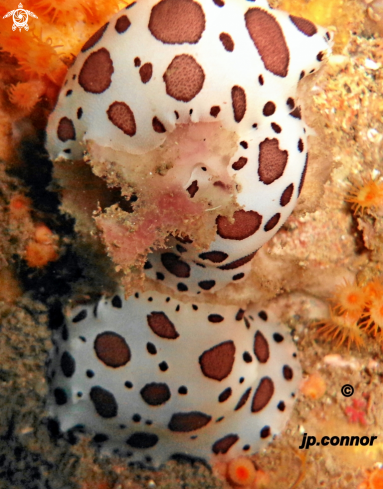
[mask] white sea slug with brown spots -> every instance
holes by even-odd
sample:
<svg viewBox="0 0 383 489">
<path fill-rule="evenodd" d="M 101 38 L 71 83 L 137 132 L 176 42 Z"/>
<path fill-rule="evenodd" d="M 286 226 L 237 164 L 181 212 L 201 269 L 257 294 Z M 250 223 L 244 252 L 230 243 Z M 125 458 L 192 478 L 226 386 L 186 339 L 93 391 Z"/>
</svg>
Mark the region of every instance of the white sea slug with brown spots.
<svg viewBox="0 0 383 489">
<path fill-rule="evenodd" d="M 111 299 L 75 309 L 54 334 L 56 349 L 50 361 L 51 409 L 64 431 L 78 426 L 95 434 L 95 442 L 110 450 L 155 468 L 172 456 L 181 454 L 213 462 L 256 452 L 282 430 L 290 412 L 301 372 L 287 328 L 268 320 L 268 313 L 251 306 L 246 312 L 234 306 L 204 304 L 203 295 L 245 279 L 256 251 L 277 232 L 294 208 L 304 182 L 308 154 L 306 128 L 295 100 L 298 81 L 317 70 L 331 51 L 331 35 L 310 21 L 270 8 L 265 0 L 139 0 L 117 14 L 87 41 L 70 70 L 47 128 L 47 149 L 55 164 L 85 158 L 96 174 L 127 197 L 134 193 L 138 202 L 134 213 L 126 214 L 124 224 L 109 211 L 96 219 L 114 263 L 126 268 L 139 256 L 167 241 L 168 248 L 149 253 L 144 269 L 147 277 L 189 297 L 187 303 L 155 291 L 137 292 L 125 300 L 121 291 Z"/>
<path fill-rule="evenodd" d="M 53 336 L 54 350 L 48 363 L 48 377 L 50 384 L 50 412 L 59 422 L 62 431 L 90 432 L 104 452 L 117 454 L 150 467 L 157 467 L 171 458 L 182 455 L 212 463 L 257 452 L 282 430 L 290 414 L 301 375 L 297 354 L 288 329 L 271 318 L 268 313 L 253 306 L 246 311 L 234 306 L 224 306 L 201 303 L 184 303 L 154 291 L 135 294 L 125 301 L 121 293 L 109 299 L 103 298 L 96 304 L 76 307 L 55 330 Z"/>
</svg>

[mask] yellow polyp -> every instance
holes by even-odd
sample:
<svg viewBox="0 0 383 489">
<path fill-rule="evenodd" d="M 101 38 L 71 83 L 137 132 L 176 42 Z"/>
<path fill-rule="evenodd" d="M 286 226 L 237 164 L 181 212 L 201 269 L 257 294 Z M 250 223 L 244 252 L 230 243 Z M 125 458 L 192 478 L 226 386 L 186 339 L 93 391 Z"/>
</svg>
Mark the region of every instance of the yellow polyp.
<svg viewBox="0 0 383 489">
<path fill-rule="evenodd" d="M 373 335 L 374 337 L 378 335 L 382 336 L 383 326 L 383 300 L 382 295 L 372 300 L 367 311 L 362 315 L 361 327 L 365 329 L 369 333 Z"/>
<path fill-rule="evenodd" d="M 333 299 L 331 301 L 334 305 L 334 311 L 341 313 L 346 313 L 358 317 L 362 314 L 367 300 L 367 296 L 363 288 L 360 287 L 356 284 L 345 281 L 344 284 L 338 286 L 334 295 Z"/>
<path fill-rule="evenodd" d="M 0 45 L 2 50 L 8 53 L 16 58 L 18 65 L 14 67 L 15 74 L 22 75 L 25 82 L 25 77 L 30 78 L 37 78 L 41 79 L 45 76 L 58 85 L 61 85 L 67 69 L 61 60 L 57 51 L 49 42 L 44 41 L 33 32 L 28 33 L 9 30 L 5 30 L 0 33 Z"/>
<path fill-rule="evenodd" d="M 364 290 L 366 294 L 367 298 L 367 302 L 370 303 L 376 299 L 382 297 L 383 295 L 383 284 L 381 280 L 378 277 L 373 280 L 365 285 Z"/>
<path fill-rule="evenodd" d="M 329 319 L 320 321 L 312 324 L 312 326 L 317 327 L 316 333 L 318 337 L 321 337 L 333 343 L 337 347 L 344 345 L 349 349 L 353 344 L 359 349 L 364 343 L 364 339 L 363 334 L 358 324 L 359 317 L 346 313 L 339 315 L 334 312 L 334 310 L 331 310 L 331 314 Z"/>
<path fill-rule="evenodd" d="M 318 372 L 313 373 L 315 374 L 310 375 L 308 379 L 304 383 L 301 388 L 301 392 L 306 396 L 314 400 L 319 399 L 323 396 L 326 391 L 327 386 L 325 381 Z"/>
<path fill-rule="evenodd" d="M 381 207 L 383 204 L 383 182 L 379 182 L 372 180 L 368 181 L 364 180 L 362 184 L 354 186 L 350 191 L 348 197 L 344 200 L 352 204 L 352 208 L 355 213 L 361 212 L 363 214 L 366 209 L 370 209 L 372 207 Z"/>
<path fill-rule="evenodd" d="M 11 86 L 8 92 L 9 99 L 11 103 L 26 111 L 26 112 L 30 112 L 38 101 L 44 92 L 45 87 L 44 83 L 39 80 L 32 80 L 25 82 L 20 82 Z"/>
</svg>

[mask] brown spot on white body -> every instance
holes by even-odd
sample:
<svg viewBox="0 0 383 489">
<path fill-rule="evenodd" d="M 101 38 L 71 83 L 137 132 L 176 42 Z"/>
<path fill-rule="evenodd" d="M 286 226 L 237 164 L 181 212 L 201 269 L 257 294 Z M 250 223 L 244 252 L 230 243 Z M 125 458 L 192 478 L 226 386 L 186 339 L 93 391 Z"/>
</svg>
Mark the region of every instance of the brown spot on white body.
<svg viewBox="0 0 383 489">
<path fill-rule="evenodd" d="M 80 71 L 78 80 L 81 87 L 87 92 L 98 94 L 102 93 L 111 85 L 112 79 L 112 75 L 114 71 L 112 59 L 108 50 L 104 48 L 102 48 L 97 51 L 91 53 L 85 61 Z"/>
<path fill-rule="evenodd" d="M 289 51 L 283 32 L 278 22 L 272 14 L 260 8 L 255 7 L 248 10 L 245 15 L 246 26 L 250 36 L 261 57 L 266 69 L 278 76 L 286 77 L 288 73 L 289 62 L 290 58 Z"/>
<path fill-rule="evenodd" d="M 114 125 L 120 129 L 127 135 L 133 137 L 136 133 L 136 124 L 134 114 L 130 107 L 124 102 L 114 101 L 109 107 L 107 111 L 108 118 Z"/>
<path fill-rule="evenodd" d="M 216 220 L 217 228 L 217 234 L 224 239 L 239 240 L 245 239 L 253 235 L 259 228 L 263 219 L 256 211 L 251 211 L 239 210 L 240 211 L 235 211 L 233 216 L 234 222 L 230 222 L 230 219 L 224 216 L 218 216 Z"/>
<path fill-rule="evenodd" d="M 155 5 L 152 9 L 149 22 L 149 30 L 156 39 L 166 44 L 180 44 L 187 43 L 194 44 L 199 41 L 205 29 L 205 16 L 202 8 L 200 4 L 192 0 L 162 0 Z"/>
<path fill-rule="evenodd" d="M 59 122 L 57 130 L 57 137 L 63 142 L 65 142 L 69 140 L 75 140 L 76 138 L 75 128 L 72 120 L 67 117 L 62 117 Z"/>
<path fill-rule="evenodd" d="M 255 335 L 254 339 L 254 343 L 253 350 L 256 356 L 256 357 L 260 363 L 266 363 L 268 360 L 270 355 L 268 342 L 267 341 L 263 334 L 258 330 Z"/>
<path fill-rule="evenodd" d="M 282 176 L 288 161 L 288 151 L 279 149 L 279 140 L 275 138 L 271 139 L 267 138 L 259 144 L 259 159 L 258 174 L 260 179 L 264 184 L 269 185 Z"/>
<path fill-rule="evenodd" d="M 230 373 L 234 364 L 235 354 L 235 346 L 233 341 L 227 341 L 213 347 L 205 352 L 199 357 L 199 361 L 202 372 L 206 377 L 220 381 L 227 377 Z"/>
<path fill-rule="evenodd" d="M 108 22 L 96 31 L 86 42 L 83 46 L 81 50 L 81 52 L 85 52 L 94 46 L 102 38 L 104 33 L 108 26 L 109 22 Z"/>
<path fill-rule="evenodd" d="M 238 435 L 234 434 L 229 434 L 215 442 L 212 447 L 212 450 L 216 455 L 221 454 L 226 454 L 229 450 L 239 439 Z"/>
<path fill-rule="evenodd" d="M 152 312 L 147 318 L 148 324 L 154 333 L 162 338 L 171 339 L 176 339 L 179 335 L 173 323 L 172 323 L 164 312 Z"/>
<path fill-rule="evenodd" d="M 301 32 L 307 36 L 310 37 L 317 33 L 318 31 L 316 26 L 310 20 L 292 15 L 289 15 L 290 19 L 300 32 Z"/>
<path fill-rule="evenodd" d="M 183 412 L 173 414 L 169 423 L 168 426 L 169 429 L 174 432 L 189 432 L 197 430 L 202 428 L 208 424 L 211 420 L 211 416 L 201 412 L 197 411 L 183 413 Z"/>
<path fill-rule="evenodd" d="M 234 86 L 231 91 L 232 105 L 234 114 L 234 118 L 237 123 L 241 122 L 245 114 L 247 106 L 246 99 L 246 95 L 245 91 L 242 87 L 238 86 Z"/>
<path fill-rule="evenodd" d="M 179 101 L 188 102 L 192 100 L 201 90 L 203 86 L 205 78 L 204 72 L 202 68 L 191 55 L 185 54 L 180 54 L 182 55 L 175 56 L 164 73 L 163 77 L 166 87 L 166 93 L 173 98 Z"/>
<path fill-rule="evenodd" d="M 100 360 L 106 365 L 113 368 L 117 368 L 126 365 L 129 361 L 131 357 L 130 349 L 124 338 L 118 334 L 111 331 L 106 331 L 97 336 L 94 342 L 94 350 L 99 360 Z"/>
<path fill-rule="evenodd" d="M 274 393 L 274 384 L 272 380 L 268 377 L 263 377 L 260 381 L 256 391 L 253 397 L 251 410 L 254 414 L 262 410 L 268 404 Z"/>
</svg>

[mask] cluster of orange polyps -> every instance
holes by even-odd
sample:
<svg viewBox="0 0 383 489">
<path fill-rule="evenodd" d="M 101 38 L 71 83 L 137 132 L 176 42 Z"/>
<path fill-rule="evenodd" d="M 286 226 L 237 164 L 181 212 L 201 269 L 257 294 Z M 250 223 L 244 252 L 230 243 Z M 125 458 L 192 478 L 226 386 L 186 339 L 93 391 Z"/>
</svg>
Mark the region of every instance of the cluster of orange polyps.
<svg viewBox="0 0 383 489">
<path fill-rule="evenodd" d="M 331 301 L 330 318 L 312 324 L 317 327 L 317 334 L 333 342 L 338 346 L 345 344 L 349 348 L 353 343 L 359 348 L 364 342 L 366 335 L 374 336 L 383 346 L 383 280 L 378 277 L 373 280 L 363 287 L 347 282 L 338 287 Z M 383 181 L 363 178 L 362 183 L 353 185 L 344 201 L 350 203 L 355 215 L 374 214 L 383 208 Z"/>
<path fill-rule="evenodd" d="M 48 102 L 49 106 L 53 107 L 57 97 L 59 89 L 64 80 L 70 59 L 75 57 L 83 42 L 78 34 L 78 25 L 84 32 L 83 40 L 99 28 L 111 15 L 129 2 L 121 0 L 39 0 L 31 5 L 32 12 L 38 17 L 29 17 L 29 32 L 22 29 L 12 30 L 12 21 L 5 21 L 0 32 L 0 44 L 1 48 L 0 61 L 2 66 L 0 94 L 0 106 L 7 108 L 9 119 L 24 117 L 30 114 L 40 101 L 44 108 Z M 0 17 L 4 16 L 9 9 L 8 0 L 0 0 Z M 15 109 L 22 111 L 15 113 Z"/>
<path fill-rule="evenodd" d="M 376 278 L 363 287 L 361 287 L 354 283 L 350 283 L 345 281 L 344 285 L 338 286 L 333 298 L 331 299 L 332 305 L 330 308 L 330 318 L 315 323 L 312 325 L 318 327 L 317 334 L 333 342 L 338 346 L 345 344 L 349 348 L 354 343 L 358 348 L 364 344 L 364 339 L 366 335 L 370 335 L 383 344 L 383 282 L 381 278 Z"/>
</svg>

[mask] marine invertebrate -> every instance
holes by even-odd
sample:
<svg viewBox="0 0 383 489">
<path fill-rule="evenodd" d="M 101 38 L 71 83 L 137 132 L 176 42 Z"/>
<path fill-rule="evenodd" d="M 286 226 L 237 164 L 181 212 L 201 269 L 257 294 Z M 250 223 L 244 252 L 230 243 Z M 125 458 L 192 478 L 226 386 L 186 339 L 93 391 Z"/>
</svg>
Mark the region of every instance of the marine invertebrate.
<svg viewBox="0 0 383 489">
<path fill-rule="evenodd" d="M 350 317 L 354 317 L 359 318 L 363 311 L 365 307 L 367 297 L 365 292 L 363 288 L 359 287 L 356 283 L 351 283 L 345 280 L 344 284 L 337 286 L 334 296 L 331 300 L 334 303 L 333 310 L 338 312 L 342 314 L 347 313 Z"/>
<path fill-rule="evenodd" d="M 42 79 L 46 77 L 57 85 L 61 85 L 67 69 L 65 65 L 61 60 L 55 46 L 48 40 L 44 41 L 40 36 L 30 34 L 27 36 L 17 31 L 9 31 L 4 29 L 1 34 L 1 47 L 2 51 L 8 52 L 17 59 L 20 68 L 26 76 L 32 78 L 36 77 Z"/>
<path fill-rule="evenodd" d="M 383 469 L 381 468 L 375 468 L 366 474 L 366 478 L 365 479 L 358 487 L 358 489 L 382 489 L 383 487 Z"/>
<path fill-rule="evenodd" d="M 52 159 L 81 159 L 85 148 L 94 172 L 105 179 L 110 186 L 120 186 L 123 195 L 129 198 L 134 190 L 137 200 L 134 216 L 118 211 L 118 223 L 112 219 L 117 209 L 109 209 L 96 219 L 112 259 L 127 273 L 138 257 L 145 256 L 153 244 L 163 244 L 169 232 L 186 233 L 195 243 L 181 243 L 189 263 L 198 263 L 184 272 L 200 291 L 212 284 L 212 292 L 229 281 L 244 279 L 249 263 L 259 247 L 274 235 L 292 211 L 302 187 L 307 166 L 307 135 L 295 98 L 296 84 L 306 74 L 316 71 L 328 52 L 331 35 L 313 24 L 281 12 L 270 12 L 265 1 L 250 9 L 246 2 L 219 6 L 212 1 L 203 6 L 190 0 L 176 3 L 169 0 L 156 6 L 145 2 L 131 6 L 100 29 L 84 46 L 68 74 L 56 108 L 49 119 L 47 147 Z M 216 285 L 200 279 L 201 265 L 206 266 L 218 277 L 227 277 Z M 160 277 L 169 272 L 164 262 L 168 259 L 180 262 L 180 252 L 174 257 L 161 257 L 153 272 Z M 139 51 L 131 41 L 132 37 L 146 39 Z M 176 286 L 184 292 L 189 286 L 178 279 Z M 207 249 L 207 239 L 212 240 L 214 223 L 217 227 L 213 243 Z M 174 12 L 171 24 L 164 20 L 168 12 Z M 121 51 L 130 60 L 128 64 L 119 59 Z M 242 63 L 243 55 L 252 62 L 245 68 Z M 202 257 L 193 245 L 205 248 Z M 130 80 L 130 89 L 125 91 L 126 77 Z M 145 27 L 138 22 L 137 18 L 145 18 Z M 273 38 L 274 48 L 266 41 L 268 37 Z M 159 160 L 169 164 L 159 167 Z M 222 21 L 213 23 L 217 15 Z M 230 29 L 224 23 L 233 23 Z"/>
<path fill-rule="evenodd" d="M 301 371 L 287 330 L 254 305 L 246 310 L 233 305 L 208 303 L 204 295 L 245 279 L 255 252 L 274 235 L 292 211 L 304 183 L 308 158 L 306 129 L 295 101 L 298 80 L 317 70 L 331 49 L 331 34 L 307 20 L 270 9 L 266 1 L 240 2 L 177 0 L 148 0 L 132 4 L 115 16 L 87 41 L 69 72 L 47 129 L 47 147 L 52 160 L 81 160 L 84 155 L 94 172 L 128 199 L 134 192 L 136 203 L 132 214 L 113 206 L 95 219 L 116 266 L 128 273 L 133 265 L 143 265 L 149 291 L 136 291 L 124 300 L 124 291 L 70 311 L 64 323 L 55 325 L 54 340 L 56 348 L 50 361 L 51 411 L 59 419 L 62 429 L 86 429 L 95 433 L 94 441 L 105 449 L 150 466 L 157 466 L 173 455 L 184 454 L 213 462 L 255 452 L 281 430 L 290 410 Z M 166 242 L 167 250 L 157 249 Z"/>
<path fill-rule="evenodd" d="M 239 457 L 230 461 L 227 468 L 229 478 L 231 482 L 237 485 L 244 486 L 251 485 L 254 481 L 256 477 L 256 470 L 254 465 L 248 458 L 244 457 Z"/>
<path fill-rule="evenodd" d="M 374 279 L 370 281 L 364 286 L 364 290 L 366 294 L 367 302 L 368 303 L 382 296 L 383 294 L 383 282 L 381 278 L 379 277 L 375 277 Z"/>
<path fill-rule="evenodd" d="M 383 181 L 371 180 L 364 179 L 362 184 L 356 185 L 350 190 L 349 195 L 345 200 L 352 204 L 352 208 L 355 213 L 361 212 L 363 214 L 365 210 L 369 210 L 374 207 L 381 207 L 383 204 Z"/>
<path fill-rule="evenodd" d="M 348 313 L 345 313 L 340 315 L 331 309 L 330 310 L 330 318 L 313 323 L 312 326 L 317 328 L 316 334 L 327 339 L 335 344 L 338 348 L 344 344 L 349 348 L 354 344 L 359 348 L 364 344 L 364 336 L 358 324 L 359 317 Z"/>
<path fill-rule="evenodd" d="M 327 387 L 326 383 L 322 376 L 317 372 L 315 372 L 308 377 L 305 381 L 300 390 L 305 396 L 315 400 L 321 398 L 326 391 Z"/>
<path fill-rule="evenodd" d="M 236 488 L 243 487 L 247 489 L 266 489 L 270 483 L 270 477 L 268 473 L 262 470 L 257 468 L 253 461 L 249 457 L 240 456 L 225 462 L 216 462 L 213 466 L 213 471 L 216 476 L 228 482 L 232 488 Z"/>
<path fill-rule="evenodd" d="M 294 392 L 300 379 L 300 369 L 293 344 L 286 327 L 269 320 L 266 312 L 253 307 L 246 312 L 235 306 L 222 306 L 203 303 L 183 303 L 157 291 L 137 292 L 126 301 L 121 292 L 111 298 L 102 298 L 98 303 L 76 307 L 65 322 L 54 331 L 53 341 L 56 348 L 49 367 L 52 393 L 51 410 L 59 420 L 63 431 L 77 427 L 95 432 L 94 441 L 108 451 L 126 456 L 133 461 L 156 467 L 174 455 L 182 453 L 214 462 L 257 451 L 282 429 L 293 403 Z"/>
<path fill-rule="evenodd" d="M 361 316 L 360 327 L 375 337 L 383 331 L 383 296 L 379 295 L 371 298 L 368 303 L 368 307 Z"/>
<path fill-rule="evenodd" d="M 367 422 L 365 418 L 366 414 L 366 410 L 367 404 L 366 400 L 362 399 L 352 399 L 352 405 L 345 408 L 345 413 L 351 423 L 359 423 L 365 426 Z"/>
<path fill-rule="evenodd" d="M 32 80 L 25 82 L 20 82 L 16 84 L 11 86 L 8 92 L 10 101 L 14 104 L 28 112 L 33 108 L 43 94 L 45 90 L 45 86 L 43 82 L 39 80 Z"/>
<path fill-rule="evenodd" d="M 109 0 L 105 1 L 95 0 L 85 0 L 77 1 L 73 0 L 67 1 L 62 0 L 53 2 L 50 0 L 39 0 L 34 3 L 34 8 L 40 15 L 48 17 L 50 22 L 53 22 L 59 24 L 64 24 L 67 22 L 73 22 L 74 17 L 80 20 L 90 19 L 93 22 L 98 23 L 109 16 L 116 12 L 121 4 L 118 0 Z"/>
<path fill-rule="evenodd" d="M 41 268 L 45 266 L 50 262 L 58 260 L 58 254 L 54 247 L 50 245 L 46 245 L 38 243 L 35 241 L 30 241 L 27 246 L 25 252 L 25 258 L 29 267 L 36 268 Z"/>
<path fill-rule="evenodd" d="M 32 240 L 26 245 L 25 258 L 29 266 L 35 268 L 41 268 L 45 266 L 50 262 L 57 260 L 59 256 L 57 250 L 57 238 L 47 226 L 41 224 L 36 226 L 35 231 L 34 240 Z"/>
<path fill-rule="evenodd" d="M 318 336 L 322 336 L 332 341 L 338 346 L 346 343 L 349 348 L 353 343 L 359 347 L 363 344 L 365 335 L 370 335 L 382 342 L 383 320 L 383 284 L 380 277 L 376 277 L 363 287 L 347 282 L 337 287 L 333 298 L 329 300 L 334 304 L 330 307 L 330 319 L 313 323 L 313 327 L 318 327 L 317 332 Z"/>
<path fill-rule="evenodd" d="M 34 5 L 36 12 L 49 16 L 51 21 L 67 22 L 65 21 L 72 20 L 74 15 L 81 18 L 85 18 L 86 15 L 90 15 L 92 12 L 90 2 L 89 0 L 75 1 L 67 1 L 61 0 L 53 2 L 50 0 L 38 0 Z"/>
</svg>

